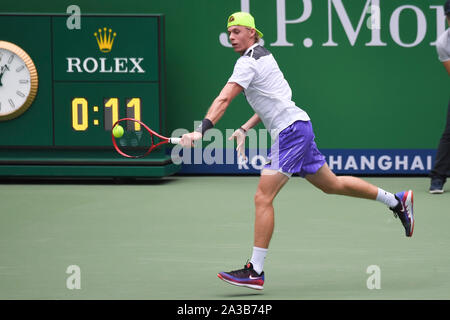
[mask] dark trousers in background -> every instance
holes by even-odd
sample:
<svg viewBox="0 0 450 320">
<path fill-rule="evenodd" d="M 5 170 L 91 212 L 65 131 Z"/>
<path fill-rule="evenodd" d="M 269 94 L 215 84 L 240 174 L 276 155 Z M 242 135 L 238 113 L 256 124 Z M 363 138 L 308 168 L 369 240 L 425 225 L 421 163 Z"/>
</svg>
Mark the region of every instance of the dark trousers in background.
<svg viewBox="0 0 450 320">
<path fill-rule="evenodd" d="M 436 156 L 435 163 L 430 175 L 432 179 L 439 179 L 445 182 L 448 174 L 450 171 L 450 100 L 449 102 L 447 114 L 447 119 L 445 129 L 441 137 Z"/>
</svg>

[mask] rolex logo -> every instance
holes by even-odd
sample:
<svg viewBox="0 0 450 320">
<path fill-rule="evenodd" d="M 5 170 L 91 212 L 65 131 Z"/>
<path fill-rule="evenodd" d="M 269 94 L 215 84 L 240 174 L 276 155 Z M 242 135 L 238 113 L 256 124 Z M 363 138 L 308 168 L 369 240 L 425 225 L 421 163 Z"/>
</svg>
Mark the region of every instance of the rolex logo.
<svg viewBox="0 0 450 320">
<path fill-rule="evenodd" d="M 116 36 L 116 32 L 112 33 L 112 29 L 108 30 L 109 32 L 107 33 L 107 28 L 105 26 L 102 33 L 102 29 L 99 29 L 97 34 L 95 31 L 94 35 L 96 38 L 100 51 L 106 53 L 111 51 L 113 45 L 114 39 Z"/>
<path fill-rule="evenodd" d="M 97 73 L 127 73 L 131 74 L 136 73 L 146 73 L 144 61 L 144 57 L 137 57 L 135 51 L 133 54 L 133 48 L 131 48 L 130 58 L 122 56 L 118 57 L 107 57 L 103 56 L 99 57 L 66 57 L 67 65 L 66 73 L 86 73 L 90 74 Z M 104 53 L 111 52 L 115 37 L 116 37 L 116 33 L 109 28 L 103 27 L 93 34 L 95 36 L 100 51 Z"/>
</svg>

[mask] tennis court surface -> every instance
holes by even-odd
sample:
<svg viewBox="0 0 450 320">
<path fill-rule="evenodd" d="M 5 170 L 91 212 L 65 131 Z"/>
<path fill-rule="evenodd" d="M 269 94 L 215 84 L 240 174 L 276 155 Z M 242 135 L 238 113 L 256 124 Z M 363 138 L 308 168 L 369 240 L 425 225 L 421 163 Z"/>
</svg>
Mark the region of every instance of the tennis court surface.
<svg viewBox="0 0 450 320">
<path fill-rule="evenodd" d="M 1 203 L 0 226 L 0 299 L 289 299 L 450 299 L 450 232 L 450 191 L 440 195 L 429 195 L 429 178 L 363 178 L 391 192 L 413 188 L 416 220 L 413 238 L 406 238 L 401 224 L 386 207 L 378 202 L 324 194 L 301 178 L 293 177 L 275 199 L 275 229 L 265 265 L 266 281 L 264 291 L 258 291 L 229 285 L 217 278 L 217 272 L 242 268 L 250 256 L 253 240 L 253 197 L 259 177 L 171 177 L 160 180 L 118 184 L 105 181 L 65 181 L 45 182 L 1 181 L 0 186 Z M 78 268 L 78 279 L 74 280 L 70 265 Z M 80 285 L 80 289 L 68 289 L 75 282 Z"/>
</svg>

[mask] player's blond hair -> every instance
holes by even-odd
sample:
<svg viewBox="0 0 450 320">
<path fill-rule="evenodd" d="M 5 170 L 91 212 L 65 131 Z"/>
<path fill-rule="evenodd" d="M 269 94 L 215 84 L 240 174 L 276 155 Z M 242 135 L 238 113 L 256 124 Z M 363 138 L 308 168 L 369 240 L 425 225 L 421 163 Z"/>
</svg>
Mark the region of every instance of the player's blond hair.
<svg viewBox="0 0 450 320">
<path fill-rule="evenodd" d="M 254 43 L 258 43 L 260 39 L 258 32 L 256 32 L 256 30 L 249 27 L 245 27 L 249 30 L 255 30 Z"/>
</svg>

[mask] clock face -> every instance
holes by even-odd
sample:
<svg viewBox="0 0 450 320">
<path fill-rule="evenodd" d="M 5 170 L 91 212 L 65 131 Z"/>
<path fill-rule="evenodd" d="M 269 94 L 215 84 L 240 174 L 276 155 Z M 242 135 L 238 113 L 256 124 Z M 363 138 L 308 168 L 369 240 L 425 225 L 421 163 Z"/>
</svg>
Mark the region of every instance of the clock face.
<svg viewBox="0 0 450 320">
<path fill-rule="evenodd" d="M 20 109 L 25 103 L 30 93 L 31 85 L 31 80 L 30 73 L 24 61 L 16 54 L 6 49 L 0 47 L 0 115 L 8 115 Z"/>
<path fill-rule="evenodd" d="M 29 108 L 33 102 L 36 96 L 38 88 L 38 77 L 36 68 L 31 58 L 23 49 L 12 43 L 4 41 L 0 41 L 0 121 L 10 120 L 19 116 Z"/>
</svg>

